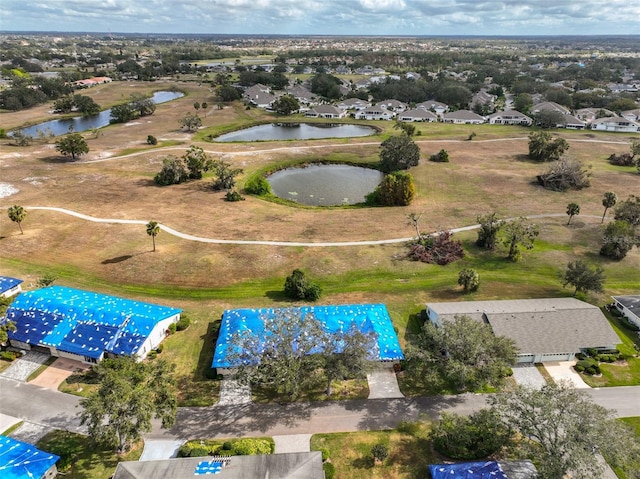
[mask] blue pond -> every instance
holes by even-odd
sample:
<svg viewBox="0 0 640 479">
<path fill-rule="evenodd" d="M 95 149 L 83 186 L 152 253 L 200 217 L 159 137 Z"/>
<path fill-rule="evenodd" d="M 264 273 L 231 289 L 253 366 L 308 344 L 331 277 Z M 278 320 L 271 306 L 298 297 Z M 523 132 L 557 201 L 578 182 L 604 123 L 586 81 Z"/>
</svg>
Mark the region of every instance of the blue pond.
<svg viewBox="0 0 640 479">
<path fill-rule="evenodd" d="M 295 140 L 333 138 L 339 138 L 360 137 L 372 135 L 377 131 L 374 128 L 360 125 L 342 124 L 298 123 L 293 123 L 289 124 L 269 124 L 256 126 L 249 128 L 228 133 L 215 138 L 215 142 L 258 141 Z"/>
<path fill-rule="evenodd" d="M 96 115 L 90 116 L 82 116 L 66 119 L 51 120 L 20 130 L 23 134 L 34 137 L 41 135 L 48 135 L 51 133 L 56 136 L 68 133 L 71 129 L 75 132 L 81 132 L 109 125 L 111 114 L 111 109 L 107 109 Z M 180 92 L 160 91 L 154 93 L 152 97 L 154 103 L 159 104 L 164 103 L 183 96 L 184 94 Z"/>
</svg>

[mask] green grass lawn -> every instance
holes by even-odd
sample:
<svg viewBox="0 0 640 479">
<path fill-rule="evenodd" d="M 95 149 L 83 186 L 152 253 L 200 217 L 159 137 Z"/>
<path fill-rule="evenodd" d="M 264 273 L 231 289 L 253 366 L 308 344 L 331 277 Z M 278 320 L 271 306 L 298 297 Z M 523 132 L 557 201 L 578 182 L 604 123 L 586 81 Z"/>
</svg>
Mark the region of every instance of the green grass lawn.
<svg viewBox="0 0 640 479">
<path fill-rule="evenodd" d="M 619 420 L 632 428 L 637 436 L 637 439 L 640 443 L 640 416 L 635 417 L 620 418 Z M 619 479 L 631 479 L 630 475 L 620 468 L 614 467 L 613 469 Z M 627 472 L 629 471 L 636 470 L 634 471 L 640 470 L 640 462 L 627 466 Z"/>
<path fill-rule="evenodd" d="M 137 461 L 142 453 L 142 443 L 136 444 L 127 453 L 119 455 L 112 451 L 102 449 L 93 444 L 89 437 L 82 435 L 65 431 L 56 430 L 47 434 L 37 442 L 36 446 L 40 449 L 61 456 L 58 466 L 59 476 L 71 479 L 108 479 L 113 475 L 118 462 L 127 461 Z"/>
<path fill-rule="evenodd" d="M 427 437 L 430 425 L 426 423 L 420 423 L 416 430 L 409 433 L 396 430 L 347 433 L 319 434 L 313 435 L 311 439 L 311 450 L 319 450 L 326 449 L 329 453 L 329 461 L 335 466 L 337 479 L 368 479 L 373 478 L 396 479 L 415 479 L 428 477 L 428 465 L 439 461 L 432 449 Z M 389 450 L 389 457 L 380 465 L 375 465 L 371 456 L 371 449 L 375 444 L 386 444 Z"/>
<path fill-rule="evenodd" d="M 583 373 L 581 375 L 583 379 L 589 386 L 595 387 L 635 386 L 640 384 L 640 357 L 630 357 L 626 362 L 620 363 L 601 363 L 600 367 L 602 375 L 598 377 L 587 375 Z M 634 345 L 640 346 L 640 339 L 636 332 L 630 330 L 624 327 L 619 319 L 604 311 L 611 325 L 621 339 L 622 343 L 617 347 L 623 354 L 636 356 L 637 352 Z"/>
</svg>

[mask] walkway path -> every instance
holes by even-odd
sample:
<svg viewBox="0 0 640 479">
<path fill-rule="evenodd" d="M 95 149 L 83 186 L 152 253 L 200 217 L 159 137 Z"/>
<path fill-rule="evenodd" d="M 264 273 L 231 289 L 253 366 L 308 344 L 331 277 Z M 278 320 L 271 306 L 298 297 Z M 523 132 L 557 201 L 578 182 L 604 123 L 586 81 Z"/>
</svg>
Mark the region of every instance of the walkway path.
<svg viewBox="0 0 640 479">
<path fill-rule="evenodd" d="M 180 232 L 164 224 L 160 224 L 162 231 L 166 232 L 182 239 L 206 243 L 245 245 L 258 245 L 304 247 L 334 247 L 376 245 L 399 243 L 405 243 L 414 239 L 413 237 L 398 238 L 378 240 L 350 241 L 346 242 L 299 242 L 277 241 L 245 240 L 230 240 L 206 238 Z M 39 210 L 52 211 L 65 214 L 91 222 L 113 224 L 131 224 L 146 225 L 149 220 L 140 220 L 105 218 L 100 218 L 88 215 L 64 208 L 40 206 L 26 206 L 25 210 Z M 559 217 L 566 217 L 566 213 L 550 213 L 546 214 L 541 214 L 525 216 L 528 219 L 535 219 Z M 467 226 L 451 229 L 450 231 L 455 233 L 474 230 L 480 228 L 479 224 Z M 596 215 L 581 215 L 580 218 L 602 219 Z M 517 218 L 509 218 L 504 221 L 509 221 Z"/>
</svg>

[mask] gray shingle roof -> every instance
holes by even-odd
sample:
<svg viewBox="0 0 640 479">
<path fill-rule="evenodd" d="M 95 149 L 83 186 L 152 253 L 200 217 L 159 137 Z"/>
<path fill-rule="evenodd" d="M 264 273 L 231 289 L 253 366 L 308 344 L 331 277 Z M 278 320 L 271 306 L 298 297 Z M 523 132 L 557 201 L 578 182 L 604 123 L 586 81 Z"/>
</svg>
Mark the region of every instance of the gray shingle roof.
<svg viewBox="0 0 640 479">
<path fill-rule="evenodd" d="M 221 469 L 221 473 L 203 476 L 218 479 L 265 479 L 269 478 L 288 479 L 324 479 L 321 454 L 318 450 L 307 453 L 296 453 L 244 456 L 230 456 L 229 464 Z M 196 458 L 189 458 L 147 461 L 120 462 L 112 479 L 156 479 L 160 478 L 183 479 L 193 479 L 197 477 L 194 473 L 198 464 L 204 461 L 211 461 L 212 457 L 200 457 Z"/>
<path fill-rule="evenodd" d="M 514 340 L 521 354 L 556 353 L 577 352 L 582 348 L 610 347 L 621 342 L 599 308 L 573 298 L 550 298 L 542 299 L 429 303 L 428 308 L 437 314 L 441 321 L 451 320 L 457 315 L 465 315 L 482 322 L 485 316 L 496 335 L 509 337 Z"/>
</svg>

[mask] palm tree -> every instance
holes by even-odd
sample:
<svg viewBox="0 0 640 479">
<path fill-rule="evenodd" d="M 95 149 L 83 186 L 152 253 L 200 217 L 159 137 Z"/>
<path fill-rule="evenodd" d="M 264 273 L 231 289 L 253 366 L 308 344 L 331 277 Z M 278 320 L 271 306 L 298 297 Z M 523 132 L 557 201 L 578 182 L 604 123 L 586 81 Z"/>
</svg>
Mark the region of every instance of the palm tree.
<svg viewBox="0 0 640 479">
<path fill-rule="evenodd" d="M 603 205 L 605 209 L 602 218 L 601 223 L 603 223 L 607 210 L 615 205 L 617 201 L 617 195 L 613 192 L 606 192 L 602 201 L 602 205 Z"/>
<path fill-rule="evenodd" d="M 10 220 L 17 223 L 19 227 L 22 235 L 23 234 L 23 230 L 21 226 L 21 222 L 25 219 L 26 215 L 26 211 L 23 207 L 18 205 L 15 205 L 8 208 L 8 216 Z"/>
<path fill-rule="evenodd" d="M 576 203 L 569 203 L 566 212 L 568 216 L 569 214 L 569 220 L 567 224 L 568 226 L 571 222 L 572 218 L 580 213 L 580 206 Z"/>
<path fill-rule="evenodd" d="M 146 231 L 148 235 L 152 237 L 153 245 L 153 249 L 154 253 L 156 251 L 155 242 L 155 237 L 159 234 L 160 230 L 160 226 L 158 222 L 156 221 L 150 221 L 146 226 Z"/>
</svg>

